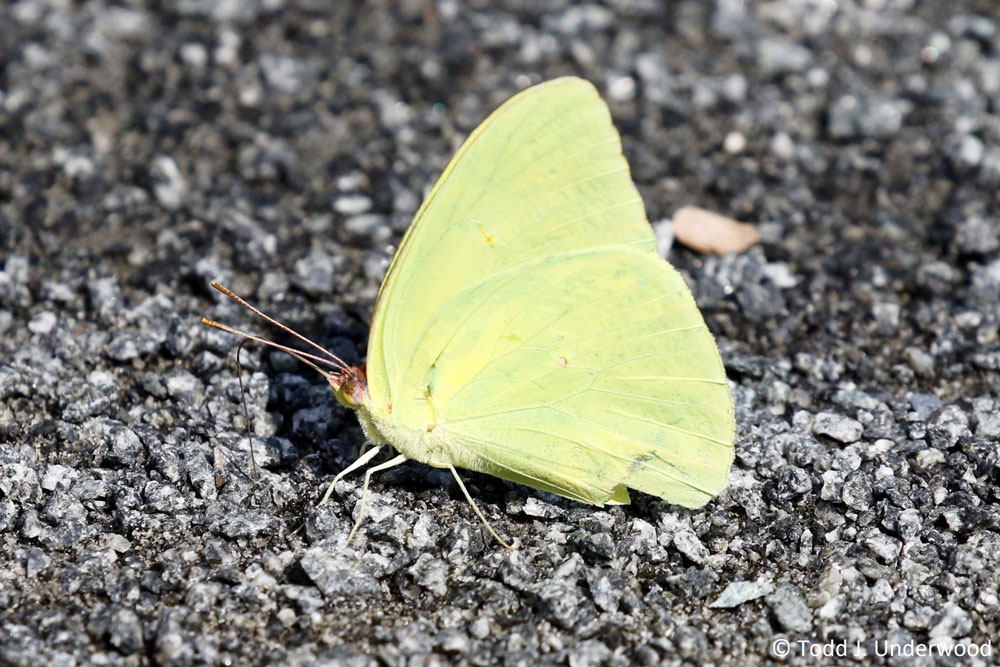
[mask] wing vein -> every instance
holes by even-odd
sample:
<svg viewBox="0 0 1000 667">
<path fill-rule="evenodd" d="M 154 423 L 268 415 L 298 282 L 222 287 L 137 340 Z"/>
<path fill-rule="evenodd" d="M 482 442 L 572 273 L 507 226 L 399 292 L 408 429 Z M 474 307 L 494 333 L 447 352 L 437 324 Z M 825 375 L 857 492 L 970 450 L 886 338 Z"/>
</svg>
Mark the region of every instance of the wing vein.
<svg viewBox="0 0 1000 667">
<path fill-rule="evenodd" d="M 609 411 L 619 415 L 628 419 L 632 419 L 665 428 L 723 446 L 730 449 L 733 446 L 724 441 L 714 437 L 687 429 L 668 423 L 656 421 L 636 414 L 609 408 Z M 617 394 L 619 392 L 604 392 Z M 645 399 L 649 401 L 655 399 Z M 624 396 L 626 394 L 618 394 Z"/>
</svg>

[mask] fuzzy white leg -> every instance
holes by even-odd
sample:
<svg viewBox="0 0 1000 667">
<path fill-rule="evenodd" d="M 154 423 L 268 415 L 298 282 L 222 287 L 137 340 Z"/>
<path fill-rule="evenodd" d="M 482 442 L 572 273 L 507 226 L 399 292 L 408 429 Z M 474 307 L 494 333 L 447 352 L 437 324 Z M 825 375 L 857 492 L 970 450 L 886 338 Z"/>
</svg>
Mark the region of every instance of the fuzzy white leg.
<svg viewBox="0 0 1000 667">
<path fill-rule="evenodd" d="M 359 501 L 359 511 L 357 519 L 344 544 L 349 544 L 354 535 L 364 518 L 366 513 L 366 498 L 371 476 L 373 473 L 385 470 L 399 465 L 405 462 L 408 458 L 401 454 L 386 462 L 373 467 L 369 469 L 365 473 L 361 497 Z"/>
<path fill-rule="evenodd" d="M 484 515 L 478 507 L 467 490 L 463 482 L 459 476 L 454 466 L 448 466 L 451 471 L 459 486 L 473 510 L 484 524 L 491 535 L 504 547 L 509 550 L 516 551 L 517 549 L 500 538 Z"/>
<path fill-rule="evenodd" d="M 366 464 L 377 455 L 381 447 L 377 446 L 367 452 L 362 454 L 352 463 L 346 468 L 336 475 L 334 479 L 329 486 L 318 506 L 322 506 L 328 501 L 334 490 L 335 484 L 348 474 L 360 468 Z"/>
</svg>

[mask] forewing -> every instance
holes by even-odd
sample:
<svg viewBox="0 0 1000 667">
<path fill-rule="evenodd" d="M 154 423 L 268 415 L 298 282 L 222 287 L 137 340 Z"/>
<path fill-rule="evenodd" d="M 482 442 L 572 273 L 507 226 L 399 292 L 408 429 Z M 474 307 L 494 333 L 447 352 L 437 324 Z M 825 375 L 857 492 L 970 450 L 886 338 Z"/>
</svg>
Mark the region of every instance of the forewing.
<svg viewBox="0 0 1000 667">
<path fill-rule="evenodd" d="M 625 245 L 651 250 L 656 246 L 607 108 L 592 85 L 578 78 L 563 78 L 529 88 L 504 103 L 467 139 L 419 210 L 388 271 L 373 312 L 367 364 L 369 390 L 373 401 L 383 406 L 393 401 L 393 395 L 404 389 L 402 375 L 417 347 L 419 334 L 441 317 L 439 309 L 464 287 L 489 280 L 544 257 Z"/>
</svg>

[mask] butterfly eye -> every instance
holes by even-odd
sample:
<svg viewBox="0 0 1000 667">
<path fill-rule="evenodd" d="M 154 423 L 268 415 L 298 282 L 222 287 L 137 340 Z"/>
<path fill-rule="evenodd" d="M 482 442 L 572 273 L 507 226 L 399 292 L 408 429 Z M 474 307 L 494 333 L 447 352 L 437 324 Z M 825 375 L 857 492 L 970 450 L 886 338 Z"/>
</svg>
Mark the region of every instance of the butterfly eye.
<svg viewBox="0 0 1000 667">
<path fill-rule="evenodd" d="M 336 375 L 330 378 L 330 384 L 334 391 L 334 395 L 338 402 L 348 408 L 355 409 L 361 404 L 363 390 L 353 378 Z"/>
</svg>

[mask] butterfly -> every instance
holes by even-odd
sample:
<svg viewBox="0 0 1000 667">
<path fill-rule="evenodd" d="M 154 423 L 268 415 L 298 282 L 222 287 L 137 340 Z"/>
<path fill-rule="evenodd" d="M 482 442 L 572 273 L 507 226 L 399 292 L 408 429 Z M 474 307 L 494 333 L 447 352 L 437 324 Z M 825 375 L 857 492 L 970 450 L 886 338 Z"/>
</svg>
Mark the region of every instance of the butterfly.
<svg viewBox="0 0 1000 667">
<path fill-rule="evenodd" d="M 592 505 L 627 504 L 629 487 L 688 508 L 701 507 L 724 488 L 733 458 L 734 412 L 724 367 L 713 338 L 681 275 L 657 255 L 655 241 L 608 108 L 590 82 L 568 76 L 529 87 L 506 101 L 467 138 L 419 209 L 389 267 L 373 308 L 365 365 L 352 367 L 328 352 L 307 358 L 334 366 L 324 372 L 339 402 L 355 411 L 371 448 L 335 478 L 322 502 L 329 498 L 338 479 L 370 462 L 385 447 L 398 455 L 366 471 L 360 511 L 349 541 L 364 515 L 364 499 L 372 473 L 412 460 L 451 471 L 469 503 L 497 540 L 504 545 L 467 491 L 457 469 L 477 471 Z"/>
</svg>

